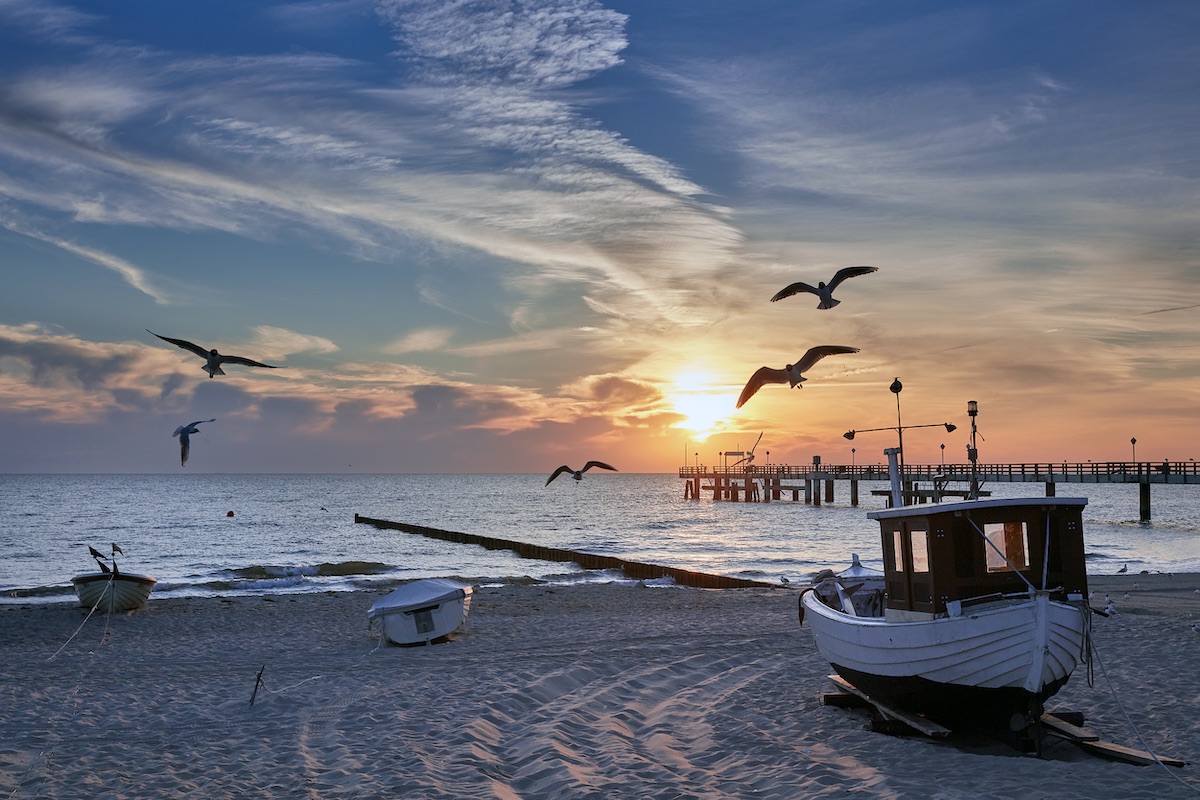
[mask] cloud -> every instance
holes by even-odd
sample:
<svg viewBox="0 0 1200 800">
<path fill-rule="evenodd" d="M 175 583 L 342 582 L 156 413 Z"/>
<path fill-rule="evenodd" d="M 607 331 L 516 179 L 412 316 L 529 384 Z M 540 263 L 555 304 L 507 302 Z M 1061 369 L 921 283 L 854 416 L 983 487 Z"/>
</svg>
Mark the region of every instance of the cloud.
<svg viewBox="0 0 1200 800">
<path fill-rule="evenodd" d="M 327 338 L 297 332 L 282 328 L 264 325 L 254 327 L 255 339 L 251 347 L 262 352 L 264 357 L 276 356 L 281 357 L 294 353 L 313 352 L 320 354 L 327 354 L 337 352 L 339 347 Z"/>
<path fill-rule="evenodd" d="M 451 338 L 453 333 L 451 329 L 442 327 L 415 330 L 398 339 L 394 340 L 383 347 L 381 351 L 388 354 L 399 355 L 410 353 L 435 351 L 444 350 Z"/>
<path fill-rule="evenodd" d="M 620 63 L 618 53 L 625 48 L 624 25 L 627 17 L 590 0 L 522 0 L 516 3 L 489 1 L 465 3 L 431 3 L 420 0 L 381 0 L 377 4 L 380 15 L 394 26 L 396 39 L 403 45 L 402 53 L 419 59 L 432 79 L 457 84 L 467 75 L 480 82 L 544 89 L 571 85 Z"/>
<path fill-rule="evenodd" d="M 35 229 L 26 224 L 20 223 L 5 215 L 0 214 L 0 225 L 14 232 L 46 243 L 117 273 L 129 285 L 152 298 L 159 304 L 167 304 L 171 299 L 162 291 L 155 288 L 146 271 L 117 256 L 90 247 L 82 246 Z"/>
</svg>

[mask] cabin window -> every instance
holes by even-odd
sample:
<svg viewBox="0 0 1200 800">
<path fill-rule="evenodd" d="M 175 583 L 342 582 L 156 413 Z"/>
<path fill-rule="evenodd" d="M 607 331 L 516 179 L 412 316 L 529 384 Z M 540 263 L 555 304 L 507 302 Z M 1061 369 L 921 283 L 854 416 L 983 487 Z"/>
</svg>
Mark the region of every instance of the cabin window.
<svg viewBox="0 0 1200 800">
<path fill-rule="evenodd" d="M 984 533 L 989 543 L 987 550 L 987 572 L 992 573 L 1003 572 L 1011 569 L 1022 570 L 1029 569 L 1028 555 L 1029 551 L 1027 530 L 1024 522 L 1005 522 L 984 524 Z"/>
<path fill-rule="evenodd" d="M 907 538 L 908 548 L 905 547 L 906 538 L 904 530 L 892 530 L 891 564 L 893 571 L 899 573 L 910 571 L 916 573 L 929 573 L 929 555 L 928 534 L 927 530 L 912 530 L 907 532 Z M 905 549 L 910 551 L 911 568 L 905 566 Z"/>
<path fill-rule="evenodd" d="M 912 554 L 912 568 L 914 573 L 929 573 L 928 531 L 923 530 L 914 530 L 910 532 L 910 538 Z"/>
</svg>

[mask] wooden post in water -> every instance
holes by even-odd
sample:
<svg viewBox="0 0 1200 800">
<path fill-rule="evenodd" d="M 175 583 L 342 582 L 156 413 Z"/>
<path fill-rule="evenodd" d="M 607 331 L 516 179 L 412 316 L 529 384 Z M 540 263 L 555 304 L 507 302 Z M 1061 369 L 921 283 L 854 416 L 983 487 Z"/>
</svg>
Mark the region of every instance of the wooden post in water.
<svg viewBox="0 0 1200 800">
<path fill-rule="evenodd" d="M 1151 522 L 1150 484 L 1148 480 L 1139 481 L 1139 500 L 1140 522 Z"/>
<path fill-rule="evenodd" d="M 857 507 L 859 503 L 858 493 L 859 489 L 857 480 L 853 479 L 850 482 L 851 504 L 852 507 Z"/>
</svg>

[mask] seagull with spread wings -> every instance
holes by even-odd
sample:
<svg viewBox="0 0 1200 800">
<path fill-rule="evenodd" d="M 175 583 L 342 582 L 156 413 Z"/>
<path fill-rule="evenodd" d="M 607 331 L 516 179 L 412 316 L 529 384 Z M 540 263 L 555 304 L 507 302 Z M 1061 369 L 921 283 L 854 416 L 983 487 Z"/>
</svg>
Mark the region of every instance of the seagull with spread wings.
<svg viewBox="0 0 1200 800">
<path fill-rule="evenodd" d="M 548 485 L 560 475 L 564 473 L 571 473 L 573 479 L 578 481 L 582 480 L 583 474 L 590 468 L 595 467 L 613 471 L 618 471 L 616 468 L 600 461 L 590 460 L 579 470 L 575 470 L 566 465 L 559 466 L 548 478 L 545 485 Z"/>
<path fill-rule="evenodd" d="M 189 341 L 159 335 L 147 329 L 154 336 L 204 358 L 206 362 L 203 368 L 208 373 L 210 378 L 225 374 L 221 367 L 223 363 L 239 364 L 249 366 L 275 369 L 277 367 L 243 357 L 220 354 L 215 348 L 207 350 L 200 346 Z"/>
<path fill-rule="evenodd" d="M 173 435 L 179 438 L 180 442 L 181 466 L 186 466 L 189 457 L 190 449 L 190 435 L 200 432 L 196 426 L 205 422 L 211 422 L 216 420 L 214 419 L 196 421 L 184 426 L 180 426 L 174 431 Z"/>
<path fill-rule="evenodd" d="M 821 359 L 831 355 L 855 353 L 859 352 L 859 348 L 836 345 L 823 345 L 810 348 L 800 360 L 781 369 L 762 366 L 752 376 L 741 393 L 737 402 L 737 408 L 741 407 L 764 385 L 770 383 L 789 383 L 792 388 L 803 388 L 800 384 L 808 379 L 802 374 L 809 370 Z"/>
<path fill-rule="evenodd" d="M 841 300 L 833 299 L 832 294 L 841 282 L 851 277 L 868 274 L 877 271 L 878 267 L 868 266 L 853 266 L 843 268 L 838 270 L 828 284 L 822 281 L 815 287 L 803 282 L 796 282 L 782 289 L 770 299 L 774 302 L 804 292 L 815 294 L 820 298 L 818 309 L 830 309 L 840 304 Z"/>
</svg>

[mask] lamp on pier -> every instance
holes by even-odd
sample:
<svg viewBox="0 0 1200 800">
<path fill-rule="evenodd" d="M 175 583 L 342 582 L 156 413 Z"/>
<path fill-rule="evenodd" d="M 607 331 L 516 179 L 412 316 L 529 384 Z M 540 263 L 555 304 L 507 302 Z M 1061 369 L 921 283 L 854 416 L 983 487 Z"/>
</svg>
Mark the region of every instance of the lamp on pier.
<svg viewBox="0 0 1200 800">
<path fill-rule="evenodd" d="M 897 409 L 897 425 L 893 427 L 888 427 L 869 429 L 852 429 L 843 434 L 844 438 L 853 441 L 858 433 L 892 430 L 896 431 L 898 436 L 898 446 L 897 451 L 899 467 L 902 475 L 904 462 L 903 449 L 903 431 L 907 429 L 930 427 L 943 427 L 947 433 L 955 431 L 958 426 L 948 422 L 937 424 L 915 425 L 904 426 L 902 421 L 899 396 L 903 386 L 900 380 L 896 377 L 889 387 L 890 391 L 896 395 Z"/>
<path fill-rule="evenodd" d="M 978 401 L 970 400 L 967 405 L 967 412 L 971 421 L 971 436 L 967 451 L 968 459 L 971 465 L 971 478 L 969 495 L 971 499 L 978 499 L 979 486 L 977 462 L 978 454 L 976 444 L 976 418 L 978 414 Z"/>
</svg>

